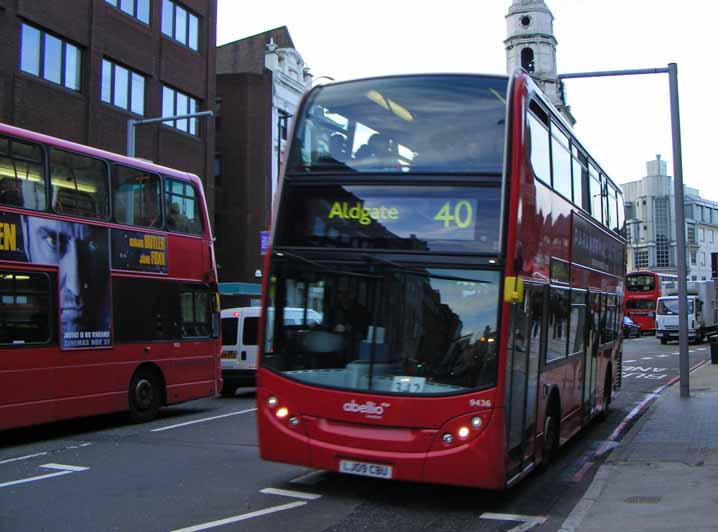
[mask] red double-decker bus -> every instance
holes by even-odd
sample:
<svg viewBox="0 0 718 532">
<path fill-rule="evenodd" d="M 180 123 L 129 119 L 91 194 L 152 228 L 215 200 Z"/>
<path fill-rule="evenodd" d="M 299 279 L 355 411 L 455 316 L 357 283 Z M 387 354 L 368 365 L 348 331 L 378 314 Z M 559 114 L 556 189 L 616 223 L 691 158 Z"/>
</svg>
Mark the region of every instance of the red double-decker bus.
<svg viewBox="0 0 718 532">
<path fill-rule="evenodd" d="M 264 459 L 372 477 L 505 489 L 542 463 L 547 463 L 561 445 L 595 417 L 605 415 L 619 382 L 624 276 L 623 202 L 621 194 L 524 71 L 509 77 L 471 75 L 419 75 L 378 78 L 330 84 L 312 89 L 301 102 L 281 185 L 265 272 L 263 340 L 260 345 L 257 398 L 260 453 Z M 304 316 L 286 321 L 282 308 L 305 309 Z"/>
<path fill-rule="evenodd" d="M 640 328 L 642 333 L 654 333 L 656 329 L 656 304 L 659 297 L 667 295 L 667 290 L 677 288 L 677 275 L 648 271 L 634 271 L 626 274 L 625 312 Z"/>
<path fill-rule="evenodd" d="M 218 298 L 213 246 L 201 182 L 197 176 L 5 125 L 0 124 L 0 395 L 0 430 L 76 417 L 126 410 L 136 422 L 153 418 L 161 406 L 216 394 L 221 381 Z"/>
</svg>

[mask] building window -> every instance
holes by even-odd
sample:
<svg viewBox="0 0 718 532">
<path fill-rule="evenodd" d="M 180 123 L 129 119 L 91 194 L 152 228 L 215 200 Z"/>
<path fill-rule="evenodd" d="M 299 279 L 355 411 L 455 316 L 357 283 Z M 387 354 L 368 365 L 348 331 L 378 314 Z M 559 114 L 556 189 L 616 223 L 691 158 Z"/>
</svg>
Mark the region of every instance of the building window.
<svg viewBox="0 0 718 532">
<path fill-rule="evenodd" d="M 199 112 L 198 100 L 187 95 L 181 92 L 163 85 L 162 102 L 162 116 L 179 116 Z M 183 119 L 173 120 L 163 122 L 164 124 L 194 135 L 198 135 L 197 122 L 197 118 L 187 118 Z"/>
<path fill-rule="evenodd" d="M 214 187 L 218 187 L 222 185 L 222 160 L 220 154 L 215 154 L 214 163 Z"/>
<path fill-rule="evenodd" d="M 692 265 L 695 265 L 697 262 L 697 251 L 695 250 L 690 250 L 690 261 Z"/>
<path fill-rule="evenodd" d="M 705 253 L 703 252 L 701 252 L 699 256 L 699 265 L 701 266 L 705 266 Z"/>
<path fill-rule="evenodd" d="M 66 41 L 27 24 L 21 24 L 20 69 L 24 72 L 37 76 L 51 82 L 76 91 L 80 90 L 81 51 L 78 47 Z"/>
<path fill-rule="evenodd" d="M 648 268 L 649 262 L 648 254 L 648 250 L 640 250 L 636 252 L 635 259 L 635 265 L 636 269 Z"/>
<path fill-rule="evenodd" d="M 101 95 L 102 101 L 132 112 L 140 115 L 144 115 L 145 85 L 145 77 L 133 71 L 112 62 L 104 58 L 102 62 Z"/>
<path fill-rule="evenodd" d="M 198 50 L 199 30 L 199 18 L 187 10 L 171 0 L 162 0 L 162 19 L 161 30 L 163 34 L 194 50 Z"/>
<path fill-rule="evenodd" d="M 695 244 L 696 242 L 696 236 L 695 225 L 691 224 L 687 224 L 687 240 L 689 244 Z"/>
<path fill-rule="evenodd" d="M 146 24 L 149 24 L 150 4 L 150 0 L 105 0 L 105 2 Z"/>
</svg>

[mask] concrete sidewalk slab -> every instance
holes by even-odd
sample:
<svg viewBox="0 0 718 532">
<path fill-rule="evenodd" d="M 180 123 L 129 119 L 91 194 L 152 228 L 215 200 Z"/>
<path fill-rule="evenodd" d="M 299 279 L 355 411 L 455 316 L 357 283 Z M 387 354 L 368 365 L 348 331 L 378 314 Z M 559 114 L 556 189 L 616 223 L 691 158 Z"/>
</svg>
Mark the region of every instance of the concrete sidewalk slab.
<svg viewBox="0 0 718 532">
<path fill-rule="evenodd" d="M 691 397 L 681 398 L 678 384 L 667 389 L 628 433 L 597 473 L 586 494 L 560 529 L 565 532 L 630 531 L 663 531 L 718 532 L 718 365 L 705 364 L 694 371 L 690 377 Z"/>
</svg>

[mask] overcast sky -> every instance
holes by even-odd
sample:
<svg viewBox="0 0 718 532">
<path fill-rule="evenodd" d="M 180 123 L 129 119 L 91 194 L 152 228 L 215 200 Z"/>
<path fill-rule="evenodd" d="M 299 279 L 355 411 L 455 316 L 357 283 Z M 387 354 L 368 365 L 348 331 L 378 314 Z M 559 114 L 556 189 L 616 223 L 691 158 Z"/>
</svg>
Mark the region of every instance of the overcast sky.
<svg viewBox="0 0 718 532">
<path fill-rule="evenodd" d="M 414 72 L 455 72 L 506 73 L 505 49 L 506 19 L 511 0 L 446 0 L 426 3 L 406 0 L 364 0 L 360 3 L 325 0 L 281 0 L 249 5 L 239 0 L 218 0 L 218 45 L 223 44 L 281 26 L 287 26 L 296 47 L 315 77 L 328 76 L 338 80 L 386 74 Z M 718 155 L 718 135 L 710 128 L 718 122 L 713 93 L 718 83 L 715 65 L 711 63 L 714 27 L 718 19 L 718 3 L 714 0 L 545 0 L 553 15 L 559 73 L 666 67 L 671 61 L 678 64 L 683 153 L 684 183 L 700 189 L 702 197 L 718 201 L 718 183 L 713 155 Z M 658 75 L 565 80 L 569 105 L 577 121 L 575 131 L 586 147 L 618 184 L 640 179 L 646 174 L 645 163 L 659 154 L 668 162 L 669 175 L 673 175 L 668 88 L 668 76 Z"/>
</svg>

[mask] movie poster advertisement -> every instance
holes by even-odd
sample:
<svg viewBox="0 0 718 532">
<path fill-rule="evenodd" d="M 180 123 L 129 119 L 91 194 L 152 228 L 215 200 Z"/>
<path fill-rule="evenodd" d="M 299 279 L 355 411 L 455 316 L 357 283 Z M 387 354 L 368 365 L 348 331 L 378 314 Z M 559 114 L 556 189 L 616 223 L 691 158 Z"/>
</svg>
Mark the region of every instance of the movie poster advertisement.
<svg viewBox="0 0 718 532">
<path fill-rule="evenodd" d="M 135 231 L 112 229 L 112 265 L 113 269 L 164 274 L 168 274 L 167 263 L 167 240 L 166 236 Z"/>
<path fill-rule="evenodd" d="M 0 259 L 58 267 L 58 296 L 60 319 L 59 339 L 61 349 L 104 347 L 111 346 L 109 236 L 108 229 L 82 223 L 54 220 L 40 217 L 20 215 L 0 211 Z"/>
</svg>

